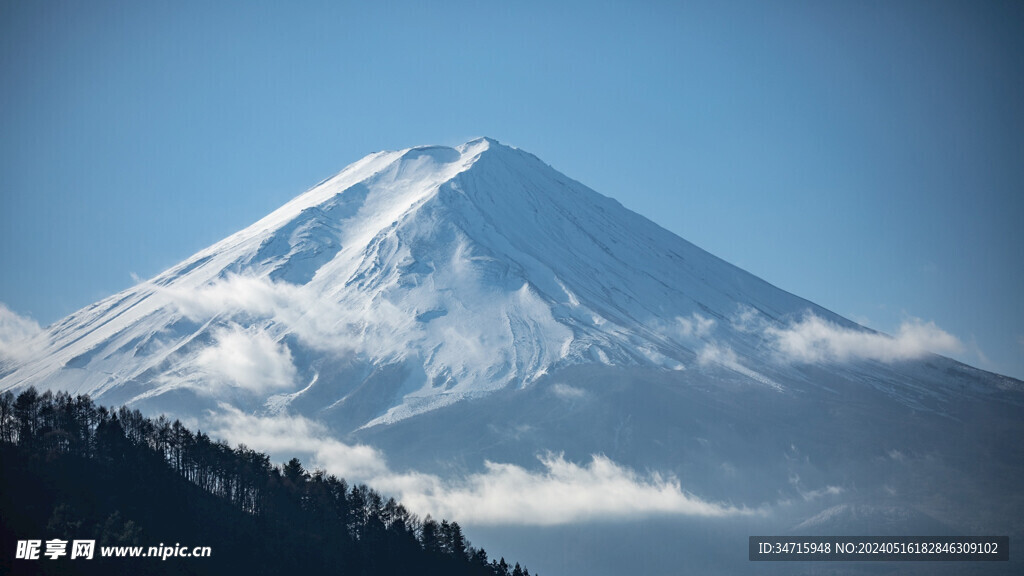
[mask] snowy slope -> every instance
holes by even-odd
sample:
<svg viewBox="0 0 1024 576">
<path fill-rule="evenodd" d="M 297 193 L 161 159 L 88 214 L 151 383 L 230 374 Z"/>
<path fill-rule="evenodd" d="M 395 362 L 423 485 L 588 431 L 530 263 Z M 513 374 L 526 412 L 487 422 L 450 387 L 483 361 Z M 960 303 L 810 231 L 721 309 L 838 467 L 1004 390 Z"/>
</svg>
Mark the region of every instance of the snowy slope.
<svg viewBox="0 0 1024 576">
<path fill-rule="evenodd" d="M 586 517 L 611 489 L 640 494 L 669 478 L 669 490 L 640 505 L 666 522 L 653 537 L 632 536 L 638 557 L 662 558 L 680 542 L 692 542 L 686 559 L 706 558 L 702 571 L 726 564 L 728 574 L 751 568 L 729 543 L 753 533 L 860 533 L 883 524 L 887 533 L 1024 533 L 1024 499 L 1017 480 L 1024 471 L 1024 384 L 927 352 L 948 345 L 949 335 L 923 322 L 906 326 L 894 337 L 878 334 L 752 276 L 561 174 L 532 155 L 486 138 L 453 147 L 422 147 L 370 154 L 248 227 L 147 281 L 68 316 L 22 347 L 37 354 L 0 365 L 0 390 L 47 389 L 91 394 L 102 405 L 130 404 L 152 415 L 163 412 L 284 458 L 306 449 L 316 464 L 336 465 L 409 501 L 443 503 L 441 510 L 471 520 L 484 508 L 516 524 L 529 506 L 565 511 L 567 518 Z M 548 550 L 553 573 L 608 573 L 615 546 L 595 545 L 593 557 L 565 561 L 581 532 L 539 532 L 532 527 L 496 540 L 523 539 L 531 551 Z M 712 510 L 755 511 L 732 516 L 712 554 L 705 548 L 708 523 L 660 509 L 665 499 Z M 617 543 L 627 531 L 610 524 L 583 533 Z M 549 503 L 517 499 L 524 485 L 532 497 L 547 487 L 559 495 Z M 654 563 L 646 573 L 676 573 Z M 629 505 L 616 518 L 635 519 Z"/>
<path fill-rule="evenodd" d="M 587 364 L 715 373 L 781 392 L 803 375 L 777 359 L 778 332 L 810 316 L 837 330 L 867 331 L 846 320 L 775 287 L 719 259 L 552 169 L 534 156 L 485 138 L 453 148 L 425 147 L 369 155 L 250 226 L 150 280 L 83 309 L 45 330 L 36 358 L 3 369 L 0 390 L 34 386 L 90 394 L 102 402 L 143 402 L 160 409 L 226 400 L 248 409 L 316 415 L 331 413 L 342 431 L 387 423 L 510 386 L 522 388 L 561 368 Z M 888 389 L 910 401 L 921 394 L 913 382 L 897 382 Z M 929 388 L 925 396 L 962 388 L 949 385 Z"/>
</svg>

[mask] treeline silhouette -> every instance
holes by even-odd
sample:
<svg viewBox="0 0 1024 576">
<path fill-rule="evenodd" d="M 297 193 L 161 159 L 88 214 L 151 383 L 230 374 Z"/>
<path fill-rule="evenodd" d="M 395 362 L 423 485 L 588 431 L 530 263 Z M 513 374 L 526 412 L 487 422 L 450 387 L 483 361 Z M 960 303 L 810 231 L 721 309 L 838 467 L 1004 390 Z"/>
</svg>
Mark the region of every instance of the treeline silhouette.
<svg viewBox="0 0 1024 576">
<path fill-rule="evenodd" d="M 240 445 L 235 448 L 162 416 L 154 420 L 124 406 L 115 410 L 96 405 L 88 396 L 35 391 L 32 387 L 15 397 L 9 391 L 0 396 L 0 574 L 286 574 L 299 572 L 347 575 L 404 575 L 529 576 L 530 572 L 503 559 L 490 561 L 486 552 L 470 545 L 457 522 L 418 517 L 392 498 L 386 499 L 365 485 L 350 486 L 345 480 L 319 470 L 308 472 L 297 458 L 276 467 L 267 455 Z M 210 546 L 210 558 L 99 558 L 101 546 L 177 546 Z M 39 560 L 15 559 L 17 540 L 43 540 Z M 70 559 L 71 540 L 96 539 L 94 559 Z M 68 540 L 68 555 L 54 560 L 44 556 L 46 539 Z"/>
</svg>

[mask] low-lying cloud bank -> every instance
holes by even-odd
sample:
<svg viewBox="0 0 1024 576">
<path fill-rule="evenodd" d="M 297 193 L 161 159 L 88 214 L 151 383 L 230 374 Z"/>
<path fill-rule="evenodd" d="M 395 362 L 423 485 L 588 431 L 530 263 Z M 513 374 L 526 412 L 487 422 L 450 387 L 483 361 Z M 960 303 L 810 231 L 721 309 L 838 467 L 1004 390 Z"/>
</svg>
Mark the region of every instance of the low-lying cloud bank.
<svg viewBox="0 0 1024 576">
<path fill-rule="evenodd" d="M 486 462 L 486 471 L 455 482 L 443 483 L 427 493 L 404 492 L 401 499 L 414 509 L 444 510 L 448 516 L 479 524 L 531 524 L 548 525 L 605 519 L 635 518 L 656 515 L 675 515 L 717 517 L 754 513 L 747 509 L 705 501 L 684 491 L 676 478 L 664 478 L 656 473 L 641 475 L 601 455 L 593 455 L 589 463 L 581 465 L 568 461 L 560 454 L 547 454 L 540 457 L 544 470 L 531 471 L 517 465 Z"/>
<path fill-rule="evenodd" d="M 513 464 L 486 462 L 484 471 L 457 479 L 444 479 L 435 475 L 416 472 L 396 472 L 390 469 L 383 455 L 373 447 L 348 445 L 331 437 L 323 426 L 302 417 L 285 416 L 257 417 L 222 404 L 223 412 L 211 415 L 213 425 L 212 434 L 233 443 L 244 443 L 253 448 L 277 454 L 310 454 L 310 467 L 319 467 L 353 482 L 364 482 L 382 492 L 394 496 L 418 514 L 457 519 L 460 523 L 483 525 L 554 525 L 595 520 L 613 520 L 665 515 L 716 517 L 760 514 L 760 510 L 706 501 L 685 491 L 675 477 L 664 477 L 656 473 L 640 474 L 601 455 L 592 455 L 590 462 L 582 465 L 566 460 L 562 454 L 546 454 L 539 457 L 542 469 L 532 470 Z"/>
</svg>

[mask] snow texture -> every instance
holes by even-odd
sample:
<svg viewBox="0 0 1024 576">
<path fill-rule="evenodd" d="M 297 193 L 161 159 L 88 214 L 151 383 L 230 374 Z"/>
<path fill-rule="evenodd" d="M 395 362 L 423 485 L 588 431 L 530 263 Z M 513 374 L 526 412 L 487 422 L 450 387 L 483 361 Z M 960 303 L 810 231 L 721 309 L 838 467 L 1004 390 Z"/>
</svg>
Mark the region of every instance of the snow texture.
<svg viewBox="0 0 1024 576">
<path fill-rule="evenodd" d="M 785 392 L 793 363 L 898 362 L 930 355 L 916 341 L 946 344 L 945 333 L 907 343 L 873 332 L 777 288 L 717 258 L 560 173 L 528 153 L 483 137 L 454 148 L 431 146 L 371 154 L 299 196 L 261 220 L 153 278 L 77 312 L 48 328 L 34 354 L 11 354 L 0 390 L 32 386 L 92 394 L 97 400 L 132 403 L 164 397 L 166 408 L 174 408 L 194 395 L 278 413 L 284 410 L 311 416 L 333 416 L 341 430 L 393 423 L 465 399 L 477 398 L 507 387 L 524 388 L 567 366 L 590 364 L 696 372 Z M 949 395 L 956 386 L 940 382 L 926 390 L 904 385 L 886 388 L 909 403 L 922 395 Z"/>
<path fill-rule="evenodd" d="M 674 516 L 730 519 L 723 533 L 832 533 L 866 533 L 865 525 L 884 526 L 887 533 L 1024 533 L 1024 501 L 1016 481 L 1024 471 L 1023 384 L 934 354 L 955 351 L 961 343 L 933 324 L 910 320 L 894 337 L 874 332 L 752 276 L 561 174 L 530 154 L 483 137 L 454 148 L 430 146 L 368 155 L 255 223 L 149 280 L 41 328 L 0 307 L 0 390 L 40 389 L 87 393 L 104 405 L 129 404 L 149 414 L 167 413 L 285 459 L 296 455 L 358 481 L 373 481 L 417 506 L 420 513 L 454 514 L 482 525 L 558 525 L 586 520 Z M 648 542 L 655 556 L 692 537 Z M 685 524 L 665 533 L 705 534 L 708 524 Z M 534 551 L 549 545 L 535 528 L 516 537 L 538 538 Z M 717 551 L 714 562 L 742 557 L 731 548 Z"/>
</svg>

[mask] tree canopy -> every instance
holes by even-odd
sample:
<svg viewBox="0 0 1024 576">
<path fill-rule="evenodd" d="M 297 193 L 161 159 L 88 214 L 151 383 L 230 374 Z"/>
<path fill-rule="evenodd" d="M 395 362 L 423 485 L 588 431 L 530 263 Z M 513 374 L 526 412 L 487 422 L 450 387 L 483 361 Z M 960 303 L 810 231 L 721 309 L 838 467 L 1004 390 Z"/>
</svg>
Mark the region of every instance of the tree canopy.
<svg viewBox="0 0 1024 576">
<path fill-rule="evenodd" d="M 486 551 L 470 546 L 457 522 L 418 517 L 398 502 L 364 485 L 353 485 L 322 470 L 307 471 L 296 457 L 276 467 L 265 454 L 241 445 L 234 447 L 164 417 L 149 419 L 136 410 L 96 406 L 89 396 L 35 391 L 32 387 L 15 397 L 9 392 L 0 395 L 0 511 L 4 520 L 2 546 L 13 551 L 18 539 L 95 539 L 98 545 L 152 546 L 174 543 L 212 547 L 212 557 L 164 560 L 119 558 L 87 560 L 19 560 L 0 554 L 0 573 L 19 574 L 52 573 L 106 574 L 110 573 L 279 574 L 297 570 L 349 575 L 406 575 L 529 576 L 527 569 L 511 569 L 505 559 L 489 561 Z"/>
</svg>

